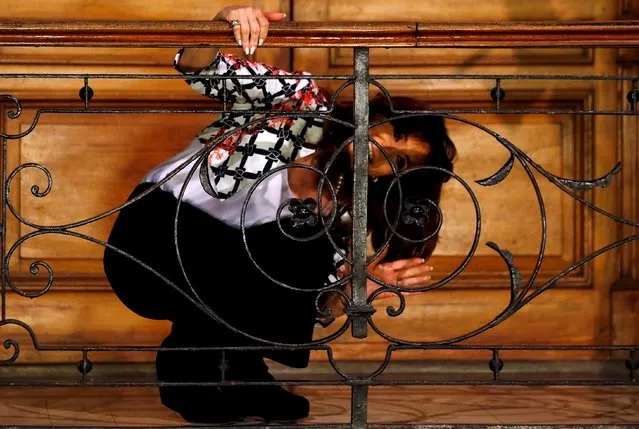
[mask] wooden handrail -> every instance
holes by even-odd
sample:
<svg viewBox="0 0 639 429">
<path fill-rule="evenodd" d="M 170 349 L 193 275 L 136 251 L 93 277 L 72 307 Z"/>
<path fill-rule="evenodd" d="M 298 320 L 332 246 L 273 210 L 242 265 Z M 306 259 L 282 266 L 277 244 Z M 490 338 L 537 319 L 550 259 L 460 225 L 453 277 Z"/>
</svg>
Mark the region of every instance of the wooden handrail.
<svg viewBox="0 0 639 429">
<path fill-rule="evenodd" d="M 639 21 L 626 21 L 584 22 L 516 22 L 485 24 L 434 24 L 414 22 L 293 22 L 273 23 L 265 46 L 280 47 L 331 47 L 346 46 L 401 47 L 419 46 L 432 47 L 528 47 L 623 46 L 639 47 Z M 235 45 L 229 26 L 221 22 L 177 21 L 77 21 L 60 22 L 39 21 L 2 21 L 0 25 L 0 46 L 54 46 L 77 47 L 95 46 L 108 47 L 168 47 L 210 45 L 226 47 Z"/>
</svg>

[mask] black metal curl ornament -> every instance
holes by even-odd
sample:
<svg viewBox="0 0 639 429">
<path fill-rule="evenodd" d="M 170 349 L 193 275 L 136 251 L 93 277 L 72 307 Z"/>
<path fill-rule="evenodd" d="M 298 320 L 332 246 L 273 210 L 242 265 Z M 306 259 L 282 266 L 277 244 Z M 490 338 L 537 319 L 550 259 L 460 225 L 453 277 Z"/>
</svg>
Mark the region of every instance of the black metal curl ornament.
<svg viewBox="0 0 639 429">
<path fill-rule="evenodd" d="M 43 350 L 44 348 L 40 346 L 39 342 L 32 328 L 22 321 L 14 319 L 5 319 L 0 321 L 0 330 L 6 326 L 18 326 L 26 330 L 30 337 L 35 350 Z M 2 343 L 5 350 L 9 351 L 13 349 L 12 355 L 7 358 L 0 360 L 0 365 L 8 365 L 16 362 L 20 354 L 20 346 L 19 341 L 9 338 Z"/>
<path fill-rule="evenodd" d="M 290 220 L 292 227 L 297 230 L 302 230 L 306 227 L 313 227 L 317 225 L 321 216 L 316 212 L 318 205 L 316 200 L 309 198 L 303 200 L 296 198 L 285 200 L 280 205 L 276 213 L 276 221 L 281 233 L 289 239 L 300 242 L 312 241 L 328 233 L 328 227 L 324 224 L 322 229 L 314 234 L 306 237 L 299 237 L 287 232 L 282 223 L 282 218 L 284 209 L 288 208 L 288 212 L 291 213 Z M 328 225 L 332 225 L 336 217 L 336 205 L 333 205 L 335 212 L 331 211 L 331 218 Z M 242 216 L 242 223 L 244 219 L 244 210 Z M 334 195 L 335 201 L 337 201 L 336 194 Z M 282 166 L 286 168 L 291 166 Z"/>
<path fill-rule="evenodd" d="M 4 349 L 8 351 L 13 349 L 12 355 L 6 359 L 0 360 L 0 364 L 10 364 L 15 362 L 19 356 L 20 352 L 20 348 L 19 344 L 16 340 L 10 339 L 6 339 L 3 344 Z"/>
<path fill-rule="evenodd" d="M 54 279 L 54 273 L 52 268 L 47 262 L 39 260 L 32 262 L 29 267 L 29 273 L 35 276 L 39 274 L 41 266 L 47 271 L 48 281 L 41 290 L 36 292 L 25 292 L 16 285 L 9 274 L 9 263 L 15 250 L 25 241 L 37 235 L 39 225 L 35 225 L 22 217 L 13 206 L 10 196 L 13 179 L 23 170 L 29 168 L 35 168 L 43 172 L 47 179 L 47 187 L 42 191 L 38 185 L 31 186 L 31 193 L 37 198 L 42 198 L 48 195 L 52 189 L 53 183 L 52 175 L 46 167 L 36 163 L 26 163 L 20 165 L 14 169 L 6 180 L 5 197 L 5 202 L 11 213 L 21 222 L 36 229 L 36 231 L 26 235 L 17 240 L 11 247 L 6 255 L 2 269 L 5 274 L 5 278 L 9 286 L 13 291 L 22 296 L 33 299 L 41 296 L 48 292 L 52 287 Z"/>
<path fill-rule="evenodd" d="M 307 343 L 297 344 L 289 344 L 265 339 L 240 330 L 226 321 L 204 302 L 193 286 L 185 269 L 182 260 L 179 243 L 178 226 L 180 210 L 187 187 L 196 171 L 199 171 L 200 181 L 205 191 L 214 198 L 216 194 L 210 185 L 208 167 L 205 161 L 212 150 L 226 138 L 230 135 L 243 129 L 266 121 L 270 118 L 263 118 L 244 124 L 241 128 L 228 132 L 205 146 L 203 150 L 198 152 L 197 157 L 187 174 L 177 197 L 177 202 L 174 219 L 174 242 L 178 264 L 182 273 L 183 278 L 191 293 L 181 292 L 191 301 L 206 315 L 231 331 L 244 337 L 268 345 L 282 347 L 310 347 L 322 345 L 334 340 L 344 334 L 350 326 L 350 322 L 347 317 L 344 324 L 331 334 L 323 338 L 317 339 Z M 246 239 L 245 216 L 250 196 L 264 179 L 280 170 L 289 166 L 285 165 L 271 170 L 268 174 L 261 177 L 250 187 L 241 215 L 241 228 L 244 244 L 250 258 L 260 272 L 271 281 L 285 288 L 307 292 L 321 292 L 345 283 L 348 279 L 343 279 L 316 290 L 296 288 L 285 284 L 273 278 L 261 269 L 251 255 Z"/>
<path fill-rule="evenodd" d="M 418 288 L 405 288 L 387 284 L 372 277 L 368 277 L 373 281 L 391 290 L 410 292 L 423 292 L 439 288 L 448 283 L 459 275 L 465 268 L 472 258 L 478 246 L 481 229 L 481 211 L 477 197 L 466 181 L 456 174 L 452 172 L 439 167 L 430 166 L 417 167 L 401 172 L 394 177 L 387 190 L 384 199 L 384 216 L 387 225 L 392 235 L 396 236 L 405 241 L 418 244 L 423 243 L 435 237 L 442 227 L 443 221 L 443 215 L 440 208 L 433 202 L 423 198 L 430 209 L 435 212 L 437 216 L 437 224 L 433 230 L 425 237 L 418 239 L 411 239 L 400 234 L 390 220 L 386 209 L 390 193 L 393 188 L 401 179 L 405 175 L 420 171 L 436 171 L 447 175 L 459 182 L 466 190 L 470 197 L 475 209 L 476 222 L 475 223 L 475 232 L 472 244 L 466 256 L 454 271 L 442 279 L 431 285 Z M 426 211 L 425 207 L 412 204 L 410 210 L 417 208 L 416 212 Z M 415 217 L 409 217 L 411 220 Z"/>
<path fill-rule="evenodd" d="M 436 207 L 436 204 L 432 200 L 425 198 L 411 197 L 407 197 L 402 205 L 403 209 L 401 217 L 401 220 L 403 224 L 408 226 L 413 225 L 420 227 L 424 227 L 429 222 L 430 218 L 429 214 L 431 207 Z"/>
<path fill-rule="evenodd" d="M 639 223 L 615 215 L 595 205 L 577 193 L 586 191 L 596 187 L 604 188 L 609 184 L 613 176 L 622 169 L 619 163 L 610 172 L 599 178 L 587 180 L 575 180 L 558 177 L 545 170 L 517 147 L 505 138 L 476 122 L 450 114 L 436 115 L 442 117 L 471 125 L 491 135 L 511 153 L 509 160 L 494 174 L 488 178 L 475 181 L 481 186 L 492 186 L 499 183 L 507 177 L 511 170 L 515 159 L 522 165 L 533 186 L 538 201 L 541 214 L 541 242 L 536 264 L 525 287 L 521 287 L 521 275 L 514 265 L 511 253 L 493 243 L 486 243 L 501 255 L 509 268 L 511 280 L 511 299 L 509 304 L 497 315 L 490 321 L 470 332 L 456 337 L 436 341 L 418 342 L 398 339 L 384 333 L 369 319 L 369 323 L 374 332 L 383 338 L 398 345 L 414 347 L 428 347 L 454 344 L 469 339 L 497 326 L 509 318 L 520 309 L 542 293 L 551 288 L 560 280 L 571 272 L 600 255 L 624 244 L 639 240 L 639 234 L 626 237 L 600 248 L 547 281 L 533 292 L 529 292 L 540 270 L 546 242 L 546 228 L 545 205 L 536 179 L 531 170 L 531 166 L 564 192 L 585 206 L 617 222 L 632 226 L 639 227 Z M 408 114 L 404 116 L 416 116 L 416 114 Z M 378 280 L 372 279 L 380 284 Z"/>
<path fill-rule="evenodd" d="M 333 315 L 333 311 L 332 307 L 327 307 L 323 309 L 320 306 L 321 298 L 325 295 L 332 293 L 339 295 L 344 301 L 346 307 L 353 304 L 352 300 L 342 289 L 338 288 L 331 288 L 333 289 L 324 290 L 319 292 L 315 300 L 315 305 L 317 313 L 319 317 L 330 317 Z M 348 322 L 350 325 L 350 320 L 351 319 L 347 318 Z M 351 278 L 352 274 L 348 277 Z"/>
<path fill-rule="evenodd" d="M 518 148 L 501 136 L 478 123 L 452 115 L 432 114 L 472 125 L 491 135 L 511 153 L 511 158 L 499 171 L 489 178 L 477 181 L 480 185 L 489 186 L 499 183 L 510 173 L 515 156 L 524 168 L 533 185 L 540 207 L 542 222 L 542 236 L 537 263 L 525 288 L 520 287 L 521 277 L 512 263 L 512 258 L 508 258 L 509 251 L 499 252 L 498 245 L 491 246 L 501 254 L 511 271 L 511 290 L 513 291 L 510 304 L 490 322 L 471 332 L 457 337 L 439 341 L 425 342 L 405 341 L 386 334 L 377 327 L 372 319 L 368 321 L 373 331 L 385 339 L 397 344 L 416 346 L 426 346 L 452 344 L 475 336 L 499 324 L 508 318 L 515 312 L 531 286 L 538 273 L 540 268 L 546 241 L 546 232 L 545 209 L 538 185 L 526 161 L 520 154 Z M 394 285 L 390 285 L 368 276 L 373 281 L 381 286 L 367 301 L 371 303 L 371 297 L 375 297 L 386 291 L 422 292 L 443 286 L 462 271 L 469 262 L 477 248 L 481 223 L 481 217 L 479 205 L 474 193 L 467 183 L 455 173 L 447 171 L 438 167 L 426 166 L 396 174 L 387 191 L 383 207 L 387 207 L 387 201 L 390 191 L 394 185 L 403 175 L 419 169 L 430 169 L 437 170 L 452 177 L 464 186 L 473 201 L 476 211 L 476 232 L 473 244 L 465 259 L 455 271 L 445 278 L 433 285 L 421 288 L 402 289 Z M 394 118 L 383 120 L 378 123 L 383 123 L 395 119 L 406 117 L 429 115 L 427 113 L 407 113 Z M 383 93 L 388 94 L 384 87 L 378 84 Z M 388 225 L 391 226 L 385 209 L 385 217 Z M 388 313 L 393 316 L 399 312 Z M 377 147 L 384 153 L 383 148 Z"/>
<path fill-rule="evenodd" d="M 276 214 L 276 220 L 281 233 L 291 240 L 306 242 L 314 240 L 325 235 L 330 238 L 329 231 L 337 217 L 337 195 L 333 186 L 327 178 L 325 173 L 314 167 L 306 165 L 297 164 L 295 165 L 283 165 L 275 168 L 258 178 L 248 191 L 247 196 L 242 208 L 240 224 L 244 245 L 248 255 L 255 267 L 267 278 L 273 282 L 285 288 L 303 292 L 319 292 L 333 288 L 346 283 L 350 277 L 346 277 L 320 288 L 311 289 L 309 288 L 300 288 L 288 285 L 274 278 L 263 269 L 253 257 L 249 247 L 246 235 L 246 224 L 245 222 L 246 212 L 251 197 L 259 185 L 261 183 L 272 175 L 284 169 L 299 168 L 309 170 L 319 174 L 321 178 L 317 192 L 321 191 L 325 179 L 333 202 L 328 220 L 324 221 L 324 216 L 318 216 L 322 221 L 321 223 L 322 229 L 314 234 L 307 237 L 296 237 L 286 231 L 283 227 L 281 221 L 281 215 L 284 208 L 289 207 L 292 200 L 285 201 L 280 205 Z M 306 216 L 306 212 L 312 204 L 306 205 L 300 205 L 296 203 L 296 208 L 303 208 Z M 321 205 L 319 205 L 317 210 L 321 209 Z M 332 239 L 333 246 L 337 249 Z"/>
<path fill-rule="evenodd" d="M 287 289 L 305 292 L 322 292 L 345 284 L 352 279 L 352 274 L 319 288 L 314 289 L 304 288 L 304 289 L 288 285 L 270 276 L 254 259 L 249 248 L 246 234 L 245 217 L 247 208 L 251 197 L 259 185 L 270 176 L 284 169 L 299 168 L 310 170 L 319 175 L 318 190 L 318 196 L 323 195 L 324 185 L 328 187 L 332 205 L 330 214 L 326 220 L 324 215 L 318 217 L 322 227 L 320 231 L 308 237 L 296 237 L 286 232 L 281 226 L 281 213 L 288 205 L 288 200 L 281 204 L 276 215 L 276 220 L 282 234 L 290 239 L 298 241 L 309 241 L 314 240 L 324 235 L 329 240 L 335 251 L 339 255 L 348 263 L 352 263 L 350 259 L 339 247 L 329 232 L 337 218 L 337 212 L 338 200 L 335 188 L 328 179 L 328 172 L 339 154 L 353 141 L 352 137 L 344 142 L 336 149 L 327 162 L 323 171 L 311 166 L 299 164 L 278 166 L 256 180 L 249 189 L 242 209 L 240 223 L 244 245 L 248 255 L 255 267 L 267 278 L 276 284 Z M 206 192 L 213 196 L 216 195 L 210 184 L 209 167 L 200 160 L 200 181 Z M 353 124 L 321 114 L 319 117 L 324 120 L 335 122 L 354 129 Z M 268 119 L 260 119 L 243 125 L 243 127 L 252 126 Z M 321 197 L 317 199 L 318 205 L 317 212 L 322 213 Z M 210 146 L 209 151 L 214 149 Z"/>
<path fill-rule="evenodd" d="M 23 109 L 20 101 L 15 96 L 8 94 L 0 94 L 0 100 L 7 100 L 11 102 L 15 105 L 15 110 L 7 110 L 7 117 L 10 119 L 17 119 L 22 113 Z M 5 137 L 4 135 L 1 136 Z"/>
<path fill-rule="evenodd" d="M 293 228 L 301 228 L 305 226 L 313 227 L 318 223 L 318 215 L 314 212 L 317 207 L 317 203 L 313 198 L 308 198 L 303 201 L 299 199 L 291 199 L 287 201 L 289 210 L 292 214 L 291 221 Z"/>
<path fill-rule="evenodd" d="M 386 309 L 386 313 L 391 317 L 397 317 L 403 313 L 406 307 L 406 303 L 405 296 L 396 288 L 389 288 L 382 286 L 371 293 L 371 294 L 368 298 L 369 303 L 373 302 L 379 295 L 386 293 L 390 293 L 395 295 L 399 300 L 399 307 L 388 306 Z"/>
<path fill-rule="evenodd" d="M 11 186 L 16 176 L 26 169 L 33 168 L 41 171 L 46 177 L 47 185 L 45 189 L 41 190 L 39 185 L 35 184 L 30 189 L 32 195 L 37 198 L 44 198 L 50 193 L 53 187 L 53 180 L 52 175 L 46 167 L 40 164 L 34 163 L 25 163 L 19 165 L 11 172 L 6 180 L 5 199 L 7 207 L 12 214 L 20 222 L 37 230 L 48 229 L 58 229 L 58 226 L 50 226 L 40 225 L 30 221 L 21 216 L 14 206 L 11 197 Z"/>
<path fill-rule="evenodd" d="M 324 235 L 330 235 L 329 232 L 337 217 L 337 195 L 335 189 L 330 181 L 326 180 L 329 190 L 332 202 L 331 211 L 327 222 L 322 222 L 322 229 L 318 232 L 308 237 L 301 238 L 295 237 L 284 230 L 281 219 L 283 210 L 287 207 L 292 214 L 291 220 L 293 227 L 298 228 L 305 226 L 315 226 L 319 222 L 319 218 L 324 217 L 314 212 L 319 209 L 317 201 L 310 198 L 304 200 L 296 199 L 290 199 L 283 202 L 279 207 L 276 214 L 276 220 L 281 232 L 287 237 L 296 241 L 312 241 Z M 254 191 L 259 183 L 279 171 L 284 169 L 299 168 L 310 170 L 318 174 L 323 177 L 325 173 L 318 169 L 310 166 L 302 165 L 284 165 L 272 170 L 264 176 L 260 177 L 252 187 L 243 206 L 241 221 L 243 236 L 245 239 L 245 215 L 249 200 Z"/>
<path fill-rule="evenodd" d="M 17 134 L 9 134 L 3 131 L 0 131 L 0 137 L 8 139 L 19 139 L 29 134 L 34 130 L 38 123 L 42 112 L 47 109 L 38 109 L 34 117 L 32 124 L 24 131 Z M 8 94 L 0 94 L 0 101 L 5 100 L 10 102 L 15 105 L 15 110 L 7 110 L 7 117 L 10 119 L 16 119 L 20 117 L 23 111 L 22 105 L 19 99 L 12 95 Z"/>
<path fill-rule="evenodd" d="M 10 262 L 17 248 L 26 241 L 39 235 L 48 234 L 66 235 L 92 242 L 103 247 L 109 247 L 104 242 L 85 235 L 70 231 L 70 229 L 85 225 L 107 217 L 138 201 L 170 179 L 183 169 L 201 154 L 198 153 L 178 166 L 163 179 L 138 196 L 114 208 L 100 214 L 74 222 L 60 225 L 40 225 L 25 219 L 15 208 L 11 199 L 11 187 L 16 176 L 28 168 L 34 168 L 43 172 L 47 180 L 46 188 L 42 191 L 39 185 L 32 185 L 31 194 L 37 198 L 44 198 L 51 192 L 53 185 L 53 179 L 51 173 L 46 167 L 36 163 L 25 163 L 18 166 L 11 172 L 5 183 L 5 198 L 6 204 L 13 216 L 21 223 L 31 227 L 35 230 L 19 238 L 10 248 L 7 252 L 2 269 L 6 273 L 5 278 L 10 288 L 19 295 L 31 299 L 39 297 L 45 294 L 52 288 L 54 281 L 54 272 L 52 268 L 47 262 L 39 260 L 32 262 L 29 267 L 29 272 L 33 275 L 39 274 L 42 267 L 47 271 L 48 280 L 41 290 L 34 292 L 25 292 L 17 286 L 10 275 Z M 133 261 L 140 262 L 124 252 L 120 252 L 125 256 L 130 257 Z M 170 285 L 175 289 L 180 289 L 173 285 Z"/>
</svg>

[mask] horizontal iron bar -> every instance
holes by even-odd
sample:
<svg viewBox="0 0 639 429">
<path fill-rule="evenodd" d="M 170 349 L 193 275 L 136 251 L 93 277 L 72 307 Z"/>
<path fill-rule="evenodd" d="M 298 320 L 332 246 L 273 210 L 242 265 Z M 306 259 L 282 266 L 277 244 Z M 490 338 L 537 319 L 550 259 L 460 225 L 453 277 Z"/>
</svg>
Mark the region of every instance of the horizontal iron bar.
<svg viewBox="0 0 639 429">
<path fill-rule="evenodd" d="M 367 424 L 367 429 L 626 429 L 637 429 L 637 424 L 562 424 L 558 425 L 534 424 L 456 424 L 452 423 L 440 424 L 428 424 L 414 423 L 412 424 Z M 232 424 L 224 427 L 235 427 L 255 429 L 273 429 L 274 427 L 278 429 L 352 429 L 352 424 L 313 424 L 309 425 L 299 424 L 284 424 L 277 422 L 270 422 L 264 425 L 251 422 L 250 427 L 242 423 L 236 425 Z M 210 426 L 199 424 L 196 426 L 144 426 L 147 428 L 170 429 L 192 429 L 195 427 L 199 429 L 218 429 L 223 426 L 217 425 Z M 43 429 L 62 428 L 69 429 L 69 426 L 4 426 L 0 425 L 0 429 Z M 113 429 L 113 426 L 72 426 L 73 429 Z M 140 429 L 140 427 L 130 427 L 118 426 L 119 429 Z"/>
<path fill-rule="evenodd" d="M 409 114 L 447 115 L 454 114 L 522 114 L 547 115 L 583 115 L 588 116 L 592 115 L 613 116 L 635 116 L 639 115 L 639 111 L 623 110 L 581 110 L 559 109 L 552 110 L 536 109 L 506 109 L 500 108 L 499 110 L 495 109 L 447 109 L 425 110 L 398 110 L 397 112 Z M 134 114 L 157 113 L 234 113 L 276 115 L 283 116 L 283 111 L 261 110 L 219 109 L 171 108 L 164 109 L 160 108 L 138 109 L 96 108 L 44 108 L 39 110 L 43 113 L 86 113 L 95 114 L 99 113 L 108 114 Z M 317 117 L 330 114 L 325 112 L 313 112 L 301 111 L 292 113 L 288 111 L 287 116 L 304 117 Z"/>
<path fill-rule="evenodd" d="M 245 76 L 203 75 L 162 74 L 44 74 L 32 73 L 30 74 L 10 73 L 8 74 L 0 74 L 0 79 L 82 79 L 86 78 L 91 79 L 137 79 L 144 80 L 148 79 L 185 80 L 200 80 L 204 79 L 211 80 L 239 79 L 244 80 L 259 80 L 282 79 L 282 75 L 249 75 Z M 353 75 L 309 75 L 295 74 L 290 77 L 303 77 L 304 79 L 325 80 L 348 80 L 353 78 Z"/>
<path fill-rule="evenodd" d="M 179 382 L 135 381 L 107 382 L 84 381 L 50 381 L 46 382 L 40 381 L 10 381 L 0 380 L 0 387 L 75 387 L 79 388 L 96 387 L 147 387 L 170 386 L 353 386 L 357 385 L 374 386 L 573 386 L 577 387 L 582 386 L 586 387 L 593 386 L 624 386 L 639 387 L 639 382 L 626 380 L 505 380 L 501 378 L 497 380 L 403 380 L 398 379 L 388 380 L 364 379 L 353 378 L 348 380 L 282 380 L 270 382 L 247 382 L 243 381 L 207 382 Z"/>
<path fill-rule="evenodd" d="M 440 24 L 408 22 L 275 22 L 271 24 L 265 46 L 278 47 L 415 47 L 533 47 L 616 46 L 639 46 L 639 21 L 582 22 L 516 22 L 473 24 Z M 0 21 L 0 46 L 93 46 L 126 47 L 237 46 L 228 23 L 204 21 Z"/>
<path fill-rule="evenodd" d="M 599 345 L 516 345 L 508 346 L 494 345 L 391 345 L 391 350 L 482 350 L 491 351 L 495 350 L 544 351 L 639 351 L 639 345 L 619 345 L 615 346 Z M 90 351 L 98 351 L 102 352 L 109 351 L 157 351 L 161 350 L 176 351 L 261 351 L 284 350 L 308 350 L 325 351 L 329 350 L 331 346 L 263 346 L 201 347 L 182 347 L 168 348 L 148 346 L 53 346 L 39 345 L 35 348 L 40 351 Z"/>
<path fill-rule="evenodd" d="M 370 80 L 376 80 L 391 79 L 396 80 L 435 79 L 458 79 L 481 80 L 556 80 L 602 80 L 629 81 L 638 80 L 639 76 L 602 75 L 554 75 L 550 74 L 546 75 L 532 74 L 503 75 L 497 74 L 405 74 L 384 74 L 380 75 L 370 75 Z"/>
<path fill-rule="evenodd" d="M 557 75 L 519 74 L 515 75 L 487 74 L 379 74 L 370 76 L 369 80 L 425 80 L 429 79 L 438 80 L 539 80 L 604 81 L 632 81 L 639 80 L 639 75 L 630 76 L 610 75 Z M 157 79 L 176 80 L 199 80 L 203 79 L 214 80 L 220 80 L 229 79 L 229 76 L 199 75 L 165 74 L 55 74 L 30 73 L 9 73 L 0 75 L 0 79 L 82 79 L 86 78 L 93 79 L 126 79 L 153 80 Z M 304 79 L 325 80 L 346 80 L 353 79 L 353 75 L 330 74 L 324 75 L 308 75 L 296 74 Z M 257 80 L 282 79 L 280 75 L 271 76 L 259 75 L 233 76 L 243 80 Z"/>
</svg>

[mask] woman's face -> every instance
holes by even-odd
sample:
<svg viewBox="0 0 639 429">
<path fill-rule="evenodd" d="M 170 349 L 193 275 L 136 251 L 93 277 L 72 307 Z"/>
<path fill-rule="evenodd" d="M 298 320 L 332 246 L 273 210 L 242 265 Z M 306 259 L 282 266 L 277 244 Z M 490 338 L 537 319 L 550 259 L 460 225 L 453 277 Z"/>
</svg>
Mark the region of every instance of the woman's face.
<svg viewBox="0 0 639 429">
<path fill-rule="evenodd" d="M 370 129 L 370 137 L 380 145 L 387 153 L 397 170 L 404 170 L 405 168 L 423 164 L 430 152 L 430 145 L 422 139 L 415 135 L 396 135 L 393 127 L 390 121 Z M 384 155 L 375 144 L 369 142 L 369 175 L 375 177 L 393 175 L 393 169 Z M 347 148 L 352 159 L 353 157 L 353 145 L 351 144 Z"/>
</svg>

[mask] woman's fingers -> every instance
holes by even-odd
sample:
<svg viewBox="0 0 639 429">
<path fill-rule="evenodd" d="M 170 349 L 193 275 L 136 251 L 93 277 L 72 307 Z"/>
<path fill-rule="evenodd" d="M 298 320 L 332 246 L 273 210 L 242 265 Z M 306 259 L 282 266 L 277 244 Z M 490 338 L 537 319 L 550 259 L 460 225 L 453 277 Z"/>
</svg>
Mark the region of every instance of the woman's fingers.
<svg viewBox="0 0 639 429">
<path fill-rule="evenodd" d="M 248 12 L 245 10 L 240 10 L 239 13 L 240 30 L 241 36 L 241 45 L 243 48 L 244 52 L 248 55 L 250 51 L 250 33 L 251 33 L 249 20 L 248 17 Z"/>
<path fill-rule="evenodd" d="M 253 55 L 257 47 L 260 36 L 260 22 L 258 21 L 257 14 L 255 10 L 251 9 L 247 14 L 248 22 L 249 20 L 250 31 L 249 52 L 246 54 Z"/>
<path fill-rule="evenodd" d="M 258 41 L 258 46 L 262 46 L 267 36 L 270 24 L 268 20 L 261 11 L 262 10 L 256 9 L 256 16 L 260 26 L 259 38 Z"/>
<path fill-rule="evenodd" d="M 247 56 L 254 54 L 257 47 L 262 46 L 267 36 L 270 25 L 270 21 L 279 21 L 285 18 L 287 14 L 280 12 L 273 12 L 263 13 L 259 8 L 234 8 L 230 7 L 224 9 L 216 16 L 216 20 L 222 19 L 230 23 L 236 20 L 240 23 L 233 26 L 233 33 L 238 45 L 242 47 Z"/>
<path fill-rule="evenodd" d="M 234 21 L 240 22 L 240 9 L 224 8 L 217 15 L 214 20 L 222 20 L 231 23 Z M 241 25 L 237 24 L 232 26 L 234 37 L 239 46 L 242 46 Z"/>
<path fill-rule="evenodd" d="M 263 14 L 266 19 L 272 22 L 273 21 L 279 21 L 283 20 L 286 16 L 286 13 L 280 12 L 264 12 Z"/>
<path fill-rule="evenodd" d="M 395 271 L 398 284 L 402 287 L 423 286 L 431 279 L 431 273 L 434 267 L 423 264 L 408 266 L 403 269 Z"/>
<path fill-rule="evenodd" d="M 391 285 L 401 285 L 401 287 L 406 287 L 424 284 L 431 279 L 431 275 L 433 267 L 425 264 L 422 259 L 416 258 L 397 261 L 391 263 L 381 264 L 375 268 L 371 274 L 379 280 Z M 393 266 L 402 268 L 392 269 Z"/>
<path fill-rule="evenodd" d="M 433 267 L 423 264 L 416 265 L 410 266 L 400 270 L 396 270 L 396 274 L 399 279 L 401 279 L 413 277 L 417 277 L 429 275 L 429 273 L 433 271 Z"/>
<path fill-rule="evenodd" d="M 429 275 L 424 275 L 426 276 L 413 277 L 402 279 L 400 279 L 401 283 L 401 287 L 422 286 L 424 286 L 427 282 L 431 280 L 431 276 Z"/>
<path fill-rule="evenodd" d="M 241 24 L 237 24 L 232 27 L 233 34 L 236 41 L 241 48 L 242 44 L 241 25 Z M 239 20 L 239 15 L 238 13 L 237 18 L 230 19 L 229 23 L 230 22 L 234 20 L 240 21 Z"/>
</svg>

